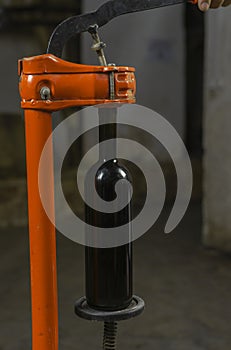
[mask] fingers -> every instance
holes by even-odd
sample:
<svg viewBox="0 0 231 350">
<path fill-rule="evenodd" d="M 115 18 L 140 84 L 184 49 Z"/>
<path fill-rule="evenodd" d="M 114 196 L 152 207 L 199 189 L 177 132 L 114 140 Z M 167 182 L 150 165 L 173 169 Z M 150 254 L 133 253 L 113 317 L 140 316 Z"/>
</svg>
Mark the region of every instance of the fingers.
<svg viewBox="0 0 231 350">
<path fill-rule="evenodd" d="M 217 8 L 218 8 L 222 6 L 224 2 L 224 0 L 212 0 L 211 5 L 210 7 L 214 9 Z"/>
<path fill-rule="evenodd" d="M 225 6 L 231 5 L 231 0 L 225 0 L 222 5 L 223 7 L 227 7 Z"/>
<path fill-rule="evenodd" d="M 198 6 L 200 10 L 204 12 L 208 10 L 211 4 L 211 0 L 198 0 Z"/>
<path fill-rule="evenodd" d="M 214 8 L 212 9 L 218 8 L 222 6 L 227 6 L 231 4 L 231 0 L 198 0 L 198 6 L 200 10 L 204 12 L 208 10 L 210 8 Z"/>
</svg>

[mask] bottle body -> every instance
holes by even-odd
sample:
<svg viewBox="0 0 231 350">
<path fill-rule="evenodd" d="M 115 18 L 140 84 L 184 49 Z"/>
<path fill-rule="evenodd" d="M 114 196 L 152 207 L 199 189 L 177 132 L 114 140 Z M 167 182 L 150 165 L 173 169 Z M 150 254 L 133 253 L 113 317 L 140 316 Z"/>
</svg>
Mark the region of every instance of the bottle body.
<svg viewBox="0 0 231 350">
<path fill-rule="evenodd" d="M 86 288 L 86 296 L 88 304 L 93 308 L 101 310 L 110 311 L 120 310 L 125 308 L 130 304 L 133 295 L 132 286 L 132 257 L 131 228 L 128 224 L 124 232 L 126 238 L 127 244 L 110 248 L 97 248 L 85 246 L 85 266 Z M 106 162 L 98 169 L 95 178 L 95 186 L 98 193 L 101 198 L 106 201 L 111 201 L 116 198 L 115 187 L 116 183 L 121 180 L 125 180 L 131 182 L 131 178 L 127 169 L 114 159 Z M 85 218 L 87 223 L 91 225 L 90 234 L 94 236 L 94 227 L 110 228 L 125 225 L 131 221 L 131 212 L 130 193 L 128 193 L 128 187 L 125 183 L 123 194 L 127 199 L 126 203 L 129 203 L 122 210 L 109 213 L 96 212 L 91 208 L 86 205 L 85 212 Z M 87 193 L 88 188 L 85 185 Z M 90 196 L 89 192 L 87 195 Z"/>
</svg>

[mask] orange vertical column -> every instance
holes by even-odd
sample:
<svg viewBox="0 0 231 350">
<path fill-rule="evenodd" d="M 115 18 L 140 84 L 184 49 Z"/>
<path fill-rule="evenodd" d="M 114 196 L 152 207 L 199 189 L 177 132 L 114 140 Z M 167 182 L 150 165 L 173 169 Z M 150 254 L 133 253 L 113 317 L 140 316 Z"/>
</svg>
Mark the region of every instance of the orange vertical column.
<svg viewBox="0 0 231 350">
<path fill-rule="evenodd" d="M 43 208 L 39 194 L 38 179 L 38 170 L 41 153 L 46 142 L 52 131 L 52 121 L 50 113 L 43 111 L 38 111 L 26 109 L 25 114 L 26 140 L 27 172 L 28 194 L 29 228 L 30 234 L 30 257 L 31 279 L 32 317 L 32 346 L 33 350 L 58 350 L 58 318 L 57 295 L 56 251 L 56 243 L 55 228 L 48 218 Z M 43 181 L 46 181 L 46 187 L 49 194 L 51 210 L 54 214 L 54 185 L 53 162 L 53 150 L 51 146 L 48 165 Z"/>
</svg>

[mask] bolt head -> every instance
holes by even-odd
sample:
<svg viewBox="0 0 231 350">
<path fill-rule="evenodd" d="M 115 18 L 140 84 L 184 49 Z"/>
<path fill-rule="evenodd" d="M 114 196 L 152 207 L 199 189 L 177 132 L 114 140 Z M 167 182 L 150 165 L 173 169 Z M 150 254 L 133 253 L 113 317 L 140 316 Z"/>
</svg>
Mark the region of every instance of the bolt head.
<svg viewBox="0 0 231 350">
<path fill-rule="evenodd" d="M 40 91 L 40 95 L 42 100 L 49 100 L 51 96 L 51 92 L 49 87 L 45 86 L 43 87 L 42 87 Z"/>
</svg>

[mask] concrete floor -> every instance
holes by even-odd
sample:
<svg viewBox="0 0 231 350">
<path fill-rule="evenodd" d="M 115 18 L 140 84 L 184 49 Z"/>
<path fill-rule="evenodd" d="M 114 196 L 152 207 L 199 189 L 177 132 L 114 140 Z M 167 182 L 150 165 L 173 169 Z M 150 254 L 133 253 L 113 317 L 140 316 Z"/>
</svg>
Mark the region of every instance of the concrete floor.
<svg viewBox="0 0 231 350">
<path fill-rule="evenodd" d="M 133 320 L 120 323 L 119 328 L 118 350 L 132 349 L 149 350 L 155 349 L 168 350 L 231 350 L 231 256 L 214 251 L 204 249 L 200 243 L 200 213 L 199 206 L 192 205 L 174 234 L 167 236 L 162 233 L 165 216 L 164 214 L 154 228 L 142 238 L 135 243 L 134 255 L 135 263 L 135 292 L 146 300 L 146 309 L 143 315 Z M 1 282 L 0 293 L 0 350 L 23 350 L 30 349 L 30 309 L 27 229 L 7 229 L 0 232 L 0 278 Z M 84 258 L 84 249 L 58 234 L 58 250 L 60 333 L 60 350 L 101 349 L 102 325 L 78 319 L 73 312 L 74 301 L 84 294 L 83 264 Z"/>
</svg>

